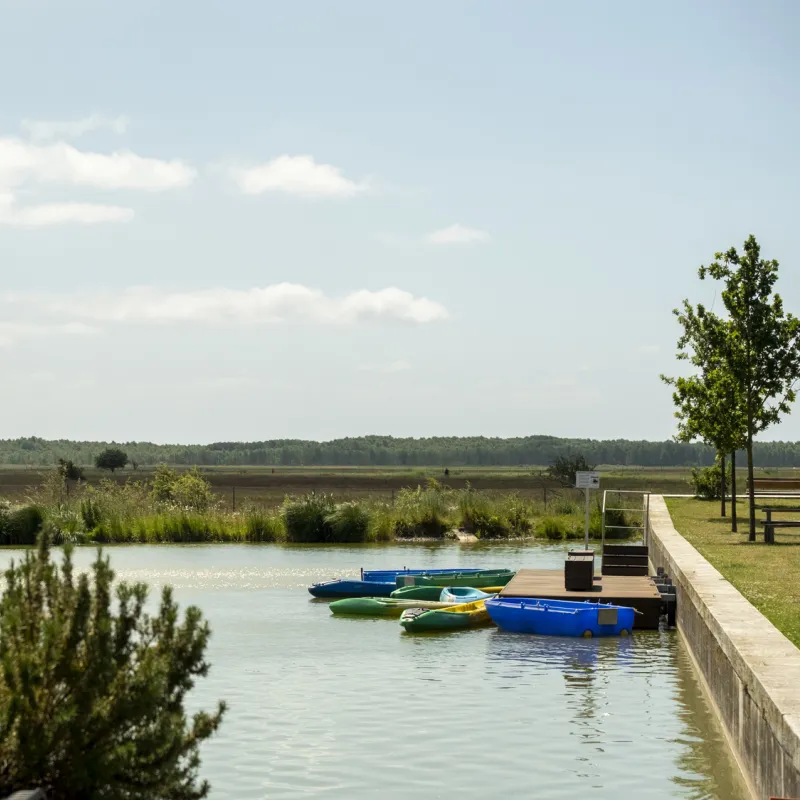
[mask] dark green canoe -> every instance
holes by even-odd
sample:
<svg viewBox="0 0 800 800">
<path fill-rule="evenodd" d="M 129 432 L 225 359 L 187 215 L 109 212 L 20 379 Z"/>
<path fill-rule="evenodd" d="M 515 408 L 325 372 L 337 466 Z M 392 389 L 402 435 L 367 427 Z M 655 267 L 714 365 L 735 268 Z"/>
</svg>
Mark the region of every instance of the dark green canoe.
<svg viewBox="0 0 800 800">
<path fill-rule="evenodd" d="M 489 570 L 478 573 L 458 573 L 427 575 L 412 575 L 398 576 L 396 580 L 398 588 L 410 586 L 467 587 L 479 588 L 504 586 L 514 577 L 515 572 L 511 570 Z"/>
</svg>

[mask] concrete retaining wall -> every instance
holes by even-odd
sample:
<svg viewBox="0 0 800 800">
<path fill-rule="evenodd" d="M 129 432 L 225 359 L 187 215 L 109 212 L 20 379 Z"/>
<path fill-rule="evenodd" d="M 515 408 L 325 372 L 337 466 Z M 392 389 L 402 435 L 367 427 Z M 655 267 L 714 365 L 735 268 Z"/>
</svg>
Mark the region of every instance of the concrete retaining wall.
<svg viewBox="0 0 800 800">
<path fill-rule="evenodd" d="M 664 568 L 677 588 L 677 624 L 686 641 L 714 702 L 731 745 L 756 798 L 800 798 L 800 651 L 757 610 L 675 530 L 663 497 L 651 495 L 648 537 L 649 556 L 654 566 Z"/>
</svg>

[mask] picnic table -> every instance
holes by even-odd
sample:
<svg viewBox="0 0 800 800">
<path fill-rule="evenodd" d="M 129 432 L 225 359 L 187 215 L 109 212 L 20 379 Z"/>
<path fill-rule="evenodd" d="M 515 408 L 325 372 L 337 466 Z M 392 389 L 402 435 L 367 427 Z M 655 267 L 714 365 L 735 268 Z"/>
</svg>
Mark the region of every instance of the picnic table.
<svg viewBox="0 0 800 800">
<path fill-rule="evenodd" d="M 766 518 L 764 521 L 764 542 L 774 544 L 774 531 L 776 527 L 780 527 L 793 528 L 800 527 L 800 520 L 773 520 L 772 515 L 780 513 L 792 513 L 796 514 L 800 513 L 800 506 L 759 506 L 760 510 L 765 512 Z"/>
</svg>

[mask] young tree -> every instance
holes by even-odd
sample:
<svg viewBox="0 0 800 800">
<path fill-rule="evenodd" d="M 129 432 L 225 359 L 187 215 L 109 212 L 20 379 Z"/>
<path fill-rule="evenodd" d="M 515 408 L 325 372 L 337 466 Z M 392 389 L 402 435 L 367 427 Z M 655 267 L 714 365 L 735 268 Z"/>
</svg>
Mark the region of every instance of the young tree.
<svg viewBox="0 0 800 800">
<path fill-rule="evenodd" d="M 198 780 L 199 745 L 218 729 L 226 706 L 221 702 L 213 715 L 201 711 L 188 720 L 183 703 L 198 676 L 206 676 L 209 666 L 204 657 L 210 631 L 198 608 L 189 606 L 182 623 L 169 586 L 163 589 L 160 608 L 153 618 L 144 611 L 148 592 L 146 584 L 113 584 L 114 574 L 107 559 L 99 553 L 91 574 L 74 575 L 70 547 L 65 548 L 61 569 L 51 562 L 48 538 L 41 536 L 38 548 L 5 573 L 6 584 L 0 607 L 0 796 L 31 786 L 42 786 L 49 800 L 101 797 L 111 800 L 193 800 L 208 795 L 209 785 Z"/>
<path fill-rule="evenodd" d="M 744 414 L 744 400 L 741 389 L 729 369 L 731 335 L 730 324 L 707 310 L 701 303 L 695 308 L 685 300 L 682 308 L 673 311 L 684 330 L 678 341 L 678 359 L 690 361 L 700 372 L 690 377 L 669 378 L 662 375 L 662 380 L 674 387 L 673 400 L 677 407 L 678 431 L 676 440 L 690 442 L 698 439 L 715 448 L 721 465 L 720 478 L 721 515 L 725 517 L 726 479 L 725 456 L 730 452 L 732 465 L 731 483 L 732 507 L 732 531 L 738 530 L 736 507 L 736 450 L 744 447 L 746 440 L 746 428 Z"/>
<path fill-rule="evenodd" d="M 119 448 L 107 448 L 100 453 L 95 459 L 95 466 L 100 469 L 110 470 L 113 473 L 117 468 L 122 469 L 128 464 L 128 457 L 126 453 Z"/>
<path fill-rule="evenodd" d="M 721 295 L 728 317 L 724 327 L 725 339 L 717 345 L 724 352 L 731 381 L 738 387 L 744 402 L 749 500 L 749 540 L 755 542 L 756 528 L 753 476 L 753 441 L 756 435 L 780 420 L 781 415 L 789 413 L 795 397 L 794 385 L 800 376 L 800 320 L 784 311 L 782 299 L 774 290 L 778 275 L 778 261 L 761 259 L 760 248 L 753 234 L 744 243 L 742 255 L 734 247 L 723 253 L 717 253 L 714 262 L 699 269 L 699 277 L 722 281 L 724 285 Z"/>
<path fill-rule="evenodd" d="M 576 477 L 575 473 L 579 471 L 590 471 L 594 469 L 594 465 L 591 465 L 582 454 L 558 456 L 553 460 L 548 468 L 547 473 L 549 477 L 554 479 L 566 486 L 574 486 Z"/>
</svg>

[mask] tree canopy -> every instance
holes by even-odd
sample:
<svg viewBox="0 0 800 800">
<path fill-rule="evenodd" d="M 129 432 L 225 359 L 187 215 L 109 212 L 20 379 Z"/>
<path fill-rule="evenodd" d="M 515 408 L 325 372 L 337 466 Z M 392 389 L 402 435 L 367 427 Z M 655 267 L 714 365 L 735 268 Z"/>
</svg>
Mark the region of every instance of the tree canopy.
<svg viewBox="0 0 800 800">
<path fill-rule="evenodd" d="M 164 463 L 175 466 L 306 466 L 411 467 L 510 466 L 529 465 L 546 467 L 557 457 L 582 453 L 590 462 L 601 465 L 632 465 L 650 467 L 712 465 L 715 458 L 715 449 L 700 443 L 665 441 L 573 439 L 539 435 L 513 438 L 462 437 L 401 438 L 379 435 L 345 438 L 324 442 L 282 439 L 247 442 L 219 442 L 207 445 L 161 445 L 145 442 L 116 443 L 42 439 L 35 437 L 0 441 L 0 465 L 54 466 L 59 458 L 70 459 L 77 465 L 92 465 L 101 450 L 110 447 L 121 448 L 142 467 Z M 783 467 L 800 465 L 800 442 L 756 442 L 754 451 L 757 465 L 764 467 Z"/>
<path fill-rule="evenodd" d="M 112 473 L 117 469 L 122 469 L 128 464 L 128 456 L 121 448 L 106 448 L 95 457 L 95 466 L 100 469 L 110 470 Z"/>
<path fill-rule="evenodd" d="M 188 719 L 183 704 L 197 677 L 206 676 L 209 666 L 204 657 L 210 631 L 198 608 L 189 606 L 182 622 L 170 589 L 164 588 L 156 616 L 146 613 L 147 585 L 119 583 L 116 587 L 108 558 L 99 553 L 90 574 L 74 575 L 70 546 L 65 548 L 61 568 L 52 563 L 47 537 L 41 536 L 38 547 L 6 572 L 0 607 L 0 795 L 35 786 L 44 788 L 49 800 L 101 797 L 111 800 L 191 800 L 207 796 L 209 785 L 198 778 L 199 745 L 217 730 L 225 708 L 222 702 L 213 713 L 198 712 Z"/>
</svg>

